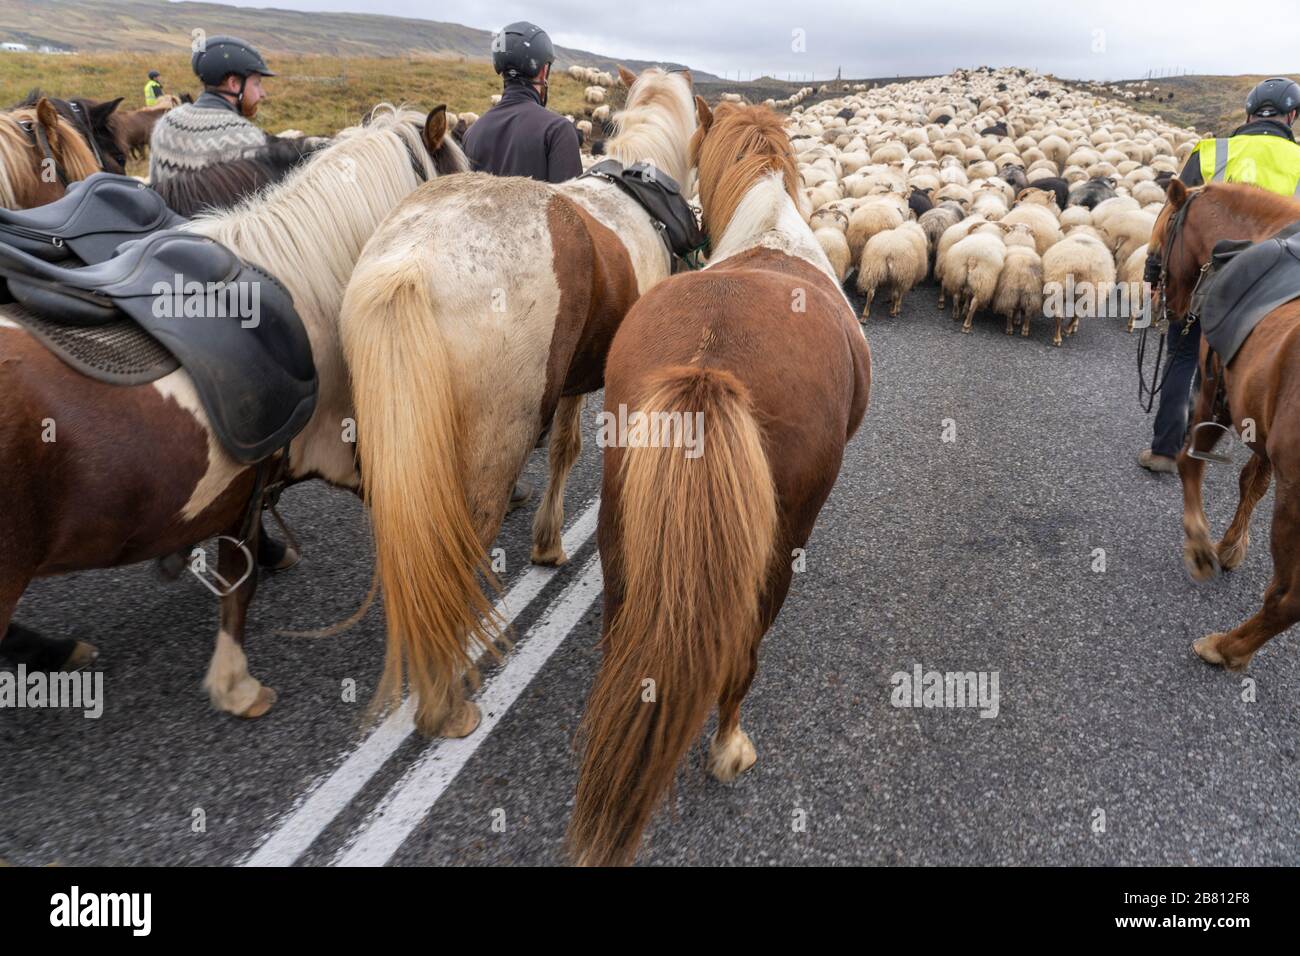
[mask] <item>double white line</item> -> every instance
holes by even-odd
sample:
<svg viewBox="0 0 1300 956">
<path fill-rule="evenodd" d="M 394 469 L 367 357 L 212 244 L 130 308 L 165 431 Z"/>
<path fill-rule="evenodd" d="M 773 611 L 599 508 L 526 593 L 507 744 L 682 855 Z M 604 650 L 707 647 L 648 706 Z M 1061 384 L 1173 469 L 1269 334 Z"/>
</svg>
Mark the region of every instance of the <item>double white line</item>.
<svg viewBox="0 0 1300 956">
<path fill-rule="evenodd" d="M 384 865 L 418 824 L 572 628 L 580 621 L 602 590 L 599 557 L 594 555 L 520 642 L 505 665 L 482 688 L 476 699 L 483 714 L 481 726 L 465 739 L 435 741 L 367 819 L 360 832 L 334 860 L 335 865 Z M 412 702 L 408 700 L 390 716 L 289 814 L 244 864 L 250 866 L 291 866 L 349 804 L 414 731 Z M 497 612 L 512 624 L 560 570 L 533 566 L 512 586 L 497 604 Z M 575 554 L 595 532 L 599 508 L 599 497 L 574 521 L 561 540 L 566 554 Z"/>
</svg>

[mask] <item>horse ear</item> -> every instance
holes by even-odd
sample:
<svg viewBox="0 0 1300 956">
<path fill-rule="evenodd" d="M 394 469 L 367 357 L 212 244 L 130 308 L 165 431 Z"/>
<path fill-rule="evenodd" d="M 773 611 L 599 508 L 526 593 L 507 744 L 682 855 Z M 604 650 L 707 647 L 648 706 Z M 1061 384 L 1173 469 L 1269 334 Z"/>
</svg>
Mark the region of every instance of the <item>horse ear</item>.
<svg viewBox="0 0 1300 956">
<path fill-rule="evenodd" d="M 1186 185 L 1178 178 L 1170 179 L 1166 188 L 1167 194 L 1167 200 L 1174 210 L 1176 210 L 1184 204 L 1187 198 L 1188 192 Z"/>
<path fill-rule="evenodd" d="M 113 113 L 124 99 L 124 97 L 118 97 L 117 99 L 100 103 L 91 108 L 90 113 L 97 119 L 104 120 Z"/>
<path fill-rule="evenodd" d="M 696 94 L 695 99 L 697 118 L 699 128 L 706 131 L 711 127 L 713 120 L 713 114 L 704 99 Z"/>
<path fill-rule="evenodd" d="M 632 72 L 620 64 L 617 68 L 619 78 L 624 87 L 630 89 L 635 82 L 637 78 L 636 74 Z"/>
<path fill-rule="evenodd" d="M 58 116 L 57 111 L 53 105 L 46 97 L 41 97 L 36 105 L 36 116 L 41 125 L 50 131 L 55 130 L 58 124 Z"/>
<path fill-rule="evenodd" d="M 446 135 L 448 126 L 446 108 L 446 104 L 440 104 L 429 113 L 423 128 L 423 138 L 425 146 L 430 154 L 435 153 L 441 146 Z"/>
<path fill-rule="evenodd" d="M 687 82 L 689 87 L 693 90 L 693 76 L 691 72 L 688 68 L 683 68 L 681 72 Z"/>
</svg>

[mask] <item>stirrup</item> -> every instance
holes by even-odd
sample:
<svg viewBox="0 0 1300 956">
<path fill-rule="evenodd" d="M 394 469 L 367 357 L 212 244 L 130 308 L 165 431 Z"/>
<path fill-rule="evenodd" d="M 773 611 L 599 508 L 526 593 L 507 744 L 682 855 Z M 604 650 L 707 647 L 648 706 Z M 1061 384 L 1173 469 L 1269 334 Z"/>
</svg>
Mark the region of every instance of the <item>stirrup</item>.
<svg viewBox="0 0 1300 956">
<path fill-rule="evenodd" d="M 1232 460 L 1229 456 L 1213 451 L 1197 451 L 1195 446 L 1197 433 L 1202 429 L 1208 427 L 1215 427 L 1235 437 L 1235 432 L 1230 428 L 1213 421 L 1208 421 L 1197 424 L 1193 429 L 1188 448 L 1188 456 L 1195 459 L 1214 463 L 1229 464 Z"/>
</svg>

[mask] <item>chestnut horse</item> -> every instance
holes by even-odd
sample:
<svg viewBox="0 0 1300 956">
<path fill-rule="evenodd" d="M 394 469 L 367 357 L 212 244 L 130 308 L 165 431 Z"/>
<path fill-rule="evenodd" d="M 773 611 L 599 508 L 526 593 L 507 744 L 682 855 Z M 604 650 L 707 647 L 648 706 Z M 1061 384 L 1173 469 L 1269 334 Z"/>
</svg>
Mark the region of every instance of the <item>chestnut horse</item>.
<svg viewBox="0 0 1300 956">
<path fill-rule="evenodd" d="M 84 179 L 99 170 L 93 154 L 74 127 L 59 116 L 54 106 L 46 99 L 40 99 L 34 106 L 17 108 L 0 113 L 0 209 L 26 209 L 44 205 L 62 197 L 69 182 Z"/>
<path fill-rule="evenodd" d="M 365 494 L 371 510 L 388 627 L 386 666 L 376 703 L 383 708 L 399 701 L 407 671 L 421 733 L 463 737 L 478 725 L 478 707 L 465 698 L 463 674 L 473 675 L 478 650 L 493 647 L 500 632 L 481 581 L 490 579 L 485 553 L 501 527 L 512 486 L 545 424 L 553 417 L 548 488 L 535 520 L 533 560 L 554 565 L 566 560 L 560 545 L 563 483 L 582 445 L 579 430 L 583 395 L 600 387 L 606 349 L 615 329 L 636 298 L 670 274 L 670 256 L 644 208 L 613 184 L 590 176 L 555 185 L 524 178 L 474 174 L 433 183 L 411 195 L 369 241 L 347 290 L 341 326 L 357 412 L 359 458 Z M 621 69 L 629 98 L 606 154 L 630 164 L 646 159 L 687 189 L 688 152 L 694 121 L 689 75 L 650 68 L 637 77 Z"/>
<path fill-rule="evenodd" d="M 798 210 L 800 177 L 781 118 L 766 108 L 722 103 L 715 115 L 698 99 L 699 126 L 693 142 L 705 227 L 715 245 L 707 268 L 670 279 L 637 301 L 614 337 L 605 371 L 605 421 L 640 413 L 658 429 L 629 430 L 627 447 L 605 444 L 598 539 L 604 576 L 604 658 L 583 723 L 584 750 L 570 834 L 571 852 L 581 863 L 601 865 L 631 863 L 645 825 L 673 781 L 677 767 L 717 703 L 718 727 L 709 750 L 708 769 L 720 781 L 731 781 L 755 763 L 755 748 L 739 724 L 739 708 L 756 674 L 759 643 L 783 605 L 792 577 L 794 551 L 804 546 L 837 476 L 846 444 L 861 423 L 869 398 L 871 356 L 863 331 L 824 253 Z M 698 423 L 693 454 L 678 441 L 691 419 Z"/>
<path fill-rule="evenodd" d="M 188 373 L 181 369 L 145 386 L 113 386 L 79 374 L 51 353 L 0 309 L 0 482 L 7 504 L 0 512 L 0 633 L 6 633 L 6 650 L 48 653 L 49 640 L 10 622 L 16 604 L 32 578 L 155 559 L 220 534 L 239 537 L 255 484 L 255 468 L 237 463 L 215 439 Z M 186 228 L 221 242 L 254 265 L 279 278 L 290 292 L 309 338 L 319 383 L 315 415 L 291 443 L 284 466 L 290 482 L 315 477 L 355 490 L 358 484 L 351 424 L 354 418 L 337 325 L 345 285 L 365 241 L 401 199 L 431 178 L 468 169 L 464 155 L 447 134 L 445 107 L 427 115 L 382 105 L 365 125 L 343 131 L 329 149 L 274 188 L 228 211 L 195 220 Z M 245 717 L 259 717 L 272 706 L 276 695 L 249 674 L 243 645 L 246 610 L 256 588 L 257 573 L 247 573 L 242 583 L 221 601 L 219 635 L 204 685 L 217 709 Z M 222 540 L 218 573 L 235 582 L 247 571 L 240 549 Z M 43 421 L 57 424 L 56 441 L 43 441 Z M 256 530 L 247 543 L 256 552 Z"/>
<path fill-rule="evenodd" d="M 1212 541 L 1202 499 L 1202 480 L 1206 461 L 1190 456 L 1190 450 L 1210 452 L 1224 433 L 1220 427 L 1195 430 L 1177 460 L 1184 498 L 1185 565 L 1196 580 L 1203 581 L 1240 565 L 1248 549 L 1250 516 L 1276 473 L 1276 497 L 1271 534 L 1274 573 L 1259 612 L 1229 632 L 1208 634 L 1193 643 L 1193 650 L 1205 661 L 1235 670 L 1244 669 L 1262 644 L 1300 620 L 1300 409 L 1300 289 L 1297 298 L 1267 314 L 1251 332 L 1225 369 L 1203 339 L 1200 356 L 1202 380 L 1192 426 L 1208 421 L 1237 427 L 1239 434 L 1248 435 L 1247 422 L 1253 423 L 1252 456 L 1240 473 L 1240 501 L 1227 531 L 1217 544 Z M 1212 183 L 1190 192 L 1178 179 L 1169 182 L 1168 201 L 1153 230 L 1150 248 L 1159 256 L 1169 245 L 1163 290 L 1170 313 L 1185 314 L 1202 266 L 1209 262 L 1215 243 L 1228 239 L 1262 241 L 1300 218 L 1300 201 L 1249 185 Z M 1176 236 L 1168 236 L 1172 215 L 1191 202 Z M 1226 389 L 1227 409 L 1216 408 L 1216 376 L 1221 375 Z"/>
</svg>

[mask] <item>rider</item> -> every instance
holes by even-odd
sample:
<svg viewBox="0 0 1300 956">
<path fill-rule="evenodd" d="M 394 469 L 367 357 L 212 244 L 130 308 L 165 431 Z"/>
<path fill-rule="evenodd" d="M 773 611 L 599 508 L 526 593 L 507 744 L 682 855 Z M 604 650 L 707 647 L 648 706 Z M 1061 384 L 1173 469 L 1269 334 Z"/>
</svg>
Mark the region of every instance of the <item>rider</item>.
<svg viewBox="0 0 1300 956">
<path fill-rule="evenodd" d="M 160 73 L 156 70 L 151 70 L 148 74 L 148 79 L 144 87 L 144 100 L 146 108 L 155 106 L 158 98 L 162 95 L 163 87 L 160 81 Z"/>
<path fill-rule="evenodd" d="M 261 83 L 262 77 L 275 76 L 257 50 L 243 40 L 228 36 L 216 36 L 209 39 L 192 57 L 192 68 L 204 85 L 204 91 L 194 103 L 182 105 L 165 113 L 154 126 L 150 146 L 150 181 L 159 182 L 181 172 L 190 172 L 250 155 L 267 146 L 267 135 L 250 121 L 265 95 Z"/>
<path fill-rule="evenodd" d="M 1247 122 L 1226 138 L 1201 140 L 1190 155 L 1179 177 L 1190 188 L 1210 182 L 1246 182 L 1280 194 L 1300 197 L 1300 148 L 1291 130 L 1300 109 L 1300 85 L 1288 78 L 1272 78 L 1258 84 L 1246 99 Z M 1138 455 L 1139 465 L 1154 472 L 1177 473 L 1175 457 L 1183 445 L 1189 414 L 1189 394 L 1198 365 L 1201 329 L 1195 322 L 1184 336 L 1182 323 L 1172 324 L 1167 335 L 1169 357 L 1155 421 L 1153 445 Z"/>
<path fill-rule="evenodd" d="M 539 27 L 525 21 L 509 24 L 492 37 L 493 69 L 504 78 L 501 100 L 474 123 L 464 135 L 463 148 L 474 170 L 504 176 L 523 176 L 551 183 L 560 183 L 582 174 L 578 132 L 572 123 L 546 108 L 554 48 L 548 35 Z M 525 503 L 533 492 L 531 484 L 521 478 L 515 485 L 510 498 L 510 511 Z"/>
</svg>

